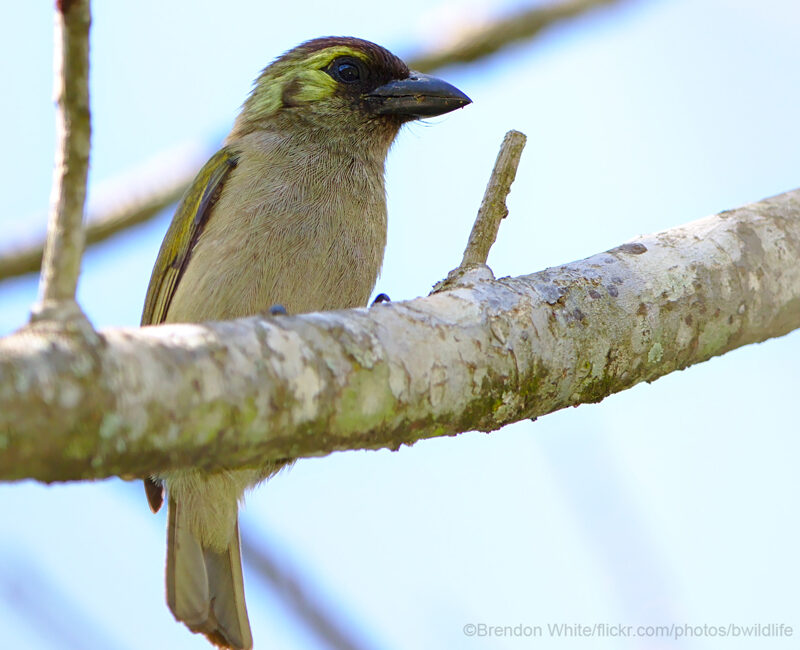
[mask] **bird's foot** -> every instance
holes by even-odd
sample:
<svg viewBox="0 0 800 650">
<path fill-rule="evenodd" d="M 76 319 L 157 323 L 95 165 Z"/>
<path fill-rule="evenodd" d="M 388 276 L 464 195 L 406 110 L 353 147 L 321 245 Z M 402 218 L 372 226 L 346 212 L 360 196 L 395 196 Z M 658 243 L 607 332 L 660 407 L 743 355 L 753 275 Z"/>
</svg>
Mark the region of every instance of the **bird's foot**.
<svg viewBox="0 0 800 650">
<path fill-rule="evenodd" d="M 269 308 L 268 313 L 273 316 L 287 315 L 287 310 L 283 305 L 279 304 L 274 304 Z"/>
</svg>

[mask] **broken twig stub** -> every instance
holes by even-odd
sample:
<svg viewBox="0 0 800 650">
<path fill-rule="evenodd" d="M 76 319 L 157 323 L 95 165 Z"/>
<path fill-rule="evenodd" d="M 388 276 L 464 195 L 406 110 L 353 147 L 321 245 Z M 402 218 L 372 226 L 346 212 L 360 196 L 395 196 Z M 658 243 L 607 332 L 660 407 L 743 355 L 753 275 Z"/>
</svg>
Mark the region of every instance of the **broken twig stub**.
<svg viewBox="0 0 800 650">
<path fill-rule="evenodd" d="M 465 250 L 460 266 L 449 273 L 447 278 L 434 286 L 434 293 L 453 286 L 469 269 L 486 264 L 491 247 L 495 241 L 498 233 L 500 221 L 508 215 L 506 200 L 513 182 L 527 138 L 522 132 L 511 130 L 506 133 L 499 152 Z"/>
</svg>

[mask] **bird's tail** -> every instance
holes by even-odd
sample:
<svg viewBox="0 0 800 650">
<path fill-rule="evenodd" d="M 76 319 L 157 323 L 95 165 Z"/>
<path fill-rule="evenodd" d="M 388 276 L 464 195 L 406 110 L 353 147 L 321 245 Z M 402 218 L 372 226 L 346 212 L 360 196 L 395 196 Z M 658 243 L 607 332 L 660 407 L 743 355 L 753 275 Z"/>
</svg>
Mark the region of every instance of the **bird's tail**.
<svg viewBox="0 0 800 650">
<path fill-rule="evenodd" d="M 183 622 L 194 632 L 204 634 L 210 642 L 219 647 L 240 650 L 252 649 L 252 637 L 245 602 L 241 561 L 238 522 L 234 524 L 236 529 L 227 548 L 222 553 L 203 547 L 191 530 L 186 515 L 182 510 L 180 504 L 170 497 L 168 507 L 168 540 L 166 577 L 168 605 L 176 619 Z"/>
</svg>

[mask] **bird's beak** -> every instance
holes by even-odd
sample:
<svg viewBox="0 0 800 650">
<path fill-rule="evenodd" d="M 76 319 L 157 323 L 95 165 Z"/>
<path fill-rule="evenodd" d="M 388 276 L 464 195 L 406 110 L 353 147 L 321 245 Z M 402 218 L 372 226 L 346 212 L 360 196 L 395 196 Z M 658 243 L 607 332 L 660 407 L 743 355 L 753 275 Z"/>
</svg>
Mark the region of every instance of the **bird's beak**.
<svg viewBox="0 0 800 650">
<path fill-rule="evenodd" d="M 454 86 L 438 78 L 413 71 L 407 79 L 392 81 L 375 89 L 365 96 L 375 113 L 383 115 L 395 115 L 412 119 L 437 116 L 471 104 L 471 99 Z"/>
</svg>

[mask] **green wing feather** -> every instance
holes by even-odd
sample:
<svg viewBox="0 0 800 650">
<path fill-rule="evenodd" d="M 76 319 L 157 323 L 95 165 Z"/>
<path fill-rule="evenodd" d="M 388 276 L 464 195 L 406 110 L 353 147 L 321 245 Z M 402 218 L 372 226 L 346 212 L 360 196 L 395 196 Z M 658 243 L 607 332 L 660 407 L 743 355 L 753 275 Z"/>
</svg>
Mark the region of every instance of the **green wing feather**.
<svg viewBox="0 0 800 650">
<path fill-rule="evenodd" d="M 172 299 L 181 276 L 191 256 L 192 251 L 212 211 L 213 206 L 218 199 L 227 176 L 236 165 L 239 153 L 228 148 L 223 148 L 208 161 L 197 175 L 180 201 L 159 252 L 150 280 L 141 321 L 142 325 L 158 324 L 164 322 Z"/>
</svg>

